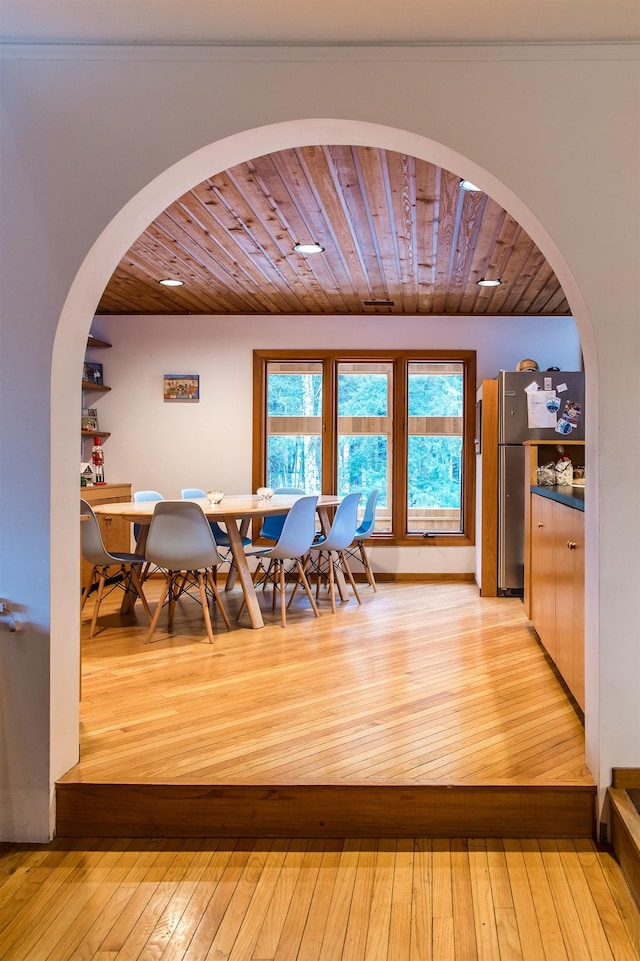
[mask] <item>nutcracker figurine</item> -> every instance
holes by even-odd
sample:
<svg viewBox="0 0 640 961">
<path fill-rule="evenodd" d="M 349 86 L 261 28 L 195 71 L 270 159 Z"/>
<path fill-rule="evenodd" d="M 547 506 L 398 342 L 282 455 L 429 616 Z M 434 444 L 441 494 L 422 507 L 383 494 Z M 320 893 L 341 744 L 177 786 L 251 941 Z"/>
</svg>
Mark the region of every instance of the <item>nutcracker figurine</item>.
<svg viewBox="0 0 640 961">
<path fill-rule="evenodd" d="M 104 473 L 104 455 L 100 437 L 94 436 L 94 443 L 92 451 L 92 460 L 95 478 L 94 485 L 101 485 L 105 484 Z"/>
</svg>

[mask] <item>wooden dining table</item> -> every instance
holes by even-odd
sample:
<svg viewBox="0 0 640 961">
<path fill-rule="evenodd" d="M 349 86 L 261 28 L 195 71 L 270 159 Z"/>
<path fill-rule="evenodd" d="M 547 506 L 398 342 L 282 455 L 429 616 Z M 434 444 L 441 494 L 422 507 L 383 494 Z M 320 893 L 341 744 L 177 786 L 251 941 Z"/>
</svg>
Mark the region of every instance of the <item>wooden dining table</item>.
<svg viewBox="0 0 640 961">
<path fill-rule="evenodd" d="M 251 572 L 242 541 L 252 520 L 270 515 L 286 515 L 300 495 L 274 495 L 270 498 L 261 498 L 254 494 L 234 495 L 225 495 L 219 504 L 211 504 L 207 498 L 193 498 L 194 502 L 199 504 L 209 520 L 225 523 L 233 559 L 233 564 L 225 589 L 232 589 L 236 578 L 240 582 L 252 628 L 260 628 L 265 626 L 254 585 Z M 141 525 L 136 545 L 136 552 L 144 555 L 148 530 L 157 502 L 119 502 L 94 506 L 95 513 L 107 517 L 122 517 L 134 524 Z M 333 510 L 339 505 L 342 498 L 336 495 L 319 495 L 317 511 L 323 533 L 329 532 Z"/>
</svg>

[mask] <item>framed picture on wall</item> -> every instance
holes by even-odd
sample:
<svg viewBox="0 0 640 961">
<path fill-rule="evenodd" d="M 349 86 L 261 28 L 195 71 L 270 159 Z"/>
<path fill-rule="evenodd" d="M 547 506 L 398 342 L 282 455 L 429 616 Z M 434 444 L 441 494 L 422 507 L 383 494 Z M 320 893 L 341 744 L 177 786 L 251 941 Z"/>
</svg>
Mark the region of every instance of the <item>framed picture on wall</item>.
<svg viewBox="0 0 640 961">
<path fill-rule="evenodd" d="M 165 402 L 199 402 L 199 375 L 195 374 L 165 374 L 163 380 L 163 396 Z"/>
</svg>

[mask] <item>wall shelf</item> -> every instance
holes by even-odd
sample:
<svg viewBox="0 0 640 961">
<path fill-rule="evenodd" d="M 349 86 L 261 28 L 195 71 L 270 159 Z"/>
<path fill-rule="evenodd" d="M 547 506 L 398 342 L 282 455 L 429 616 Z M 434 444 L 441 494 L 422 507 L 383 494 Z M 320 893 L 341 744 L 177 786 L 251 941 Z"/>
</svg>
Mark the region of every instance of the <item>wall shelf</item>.
<svg viewBox="0 0 640 961">
<path fill-rule="evenodd" d="M 89 381 L 82 381 L 82 390 L 86 391 L 107 392 L 111 390 L 111 388 L 105 385 L 95 384 Z"/>
</svg>

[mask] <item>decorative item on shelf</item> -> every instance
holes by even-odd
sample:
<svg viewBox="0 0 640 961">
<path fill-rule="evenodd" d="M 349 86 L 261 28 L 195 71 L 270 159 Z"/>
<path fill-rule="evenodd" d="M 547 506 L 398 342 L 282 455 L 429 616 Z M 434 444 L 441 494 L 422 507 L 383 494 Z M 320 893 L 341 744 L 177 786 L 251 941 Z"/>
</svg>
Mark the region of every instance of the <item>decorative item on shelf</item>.
<svg viewBox="0 0 640 961">
<path fill-rule="evenodd" d="M 83 382 L 95 386 L 103 386 L 103 366 L 101 363 L 85 361 L 83 369 Z"/>
<path fill-rule="evenodd" d="M 207 497 L 212 506 L 221 502 L 224 496 L 224 492 L 217 490 L 211 490 L 207 492 Z"/>
<path fill-rule="evenodd" d="M 97 409 L 93 408 L 82 409 L 81 426 L 82 431 L 90 431 L 94 432 L 99 431 L 99 426 L 97 414 Z"/>
<path fill-rule="evenodd" d="M 104 475 L 104 455 L 100 437 L 95 436 L 92 452 L 92 461 L 94 469 L 95 481 L 95 486 L 100 486 L 106 483 Z"/>
<path fill-rule="evenodd" d="M 274 490 L 268 487 L 259 487 L 256 492 L 257 496 L 261 499 L 269 499 L 273 496 Z"/>
<path fill-rule="evenodd" d="M 81 462 L 80 469 L 80 487 L 88 487 L 93 486 L 94 480 L 94 474 L 91 462 Z"/>
<path fill-rule="evenodd" d="M 539 367 L 538 363 L 534 360 L 530 358 L 525 358 L 518 362 L 516 369 L 516 371 L 520 372 L 527 371 L 532 371 L 536 372 L 539 371 Z"/>
</svg>

